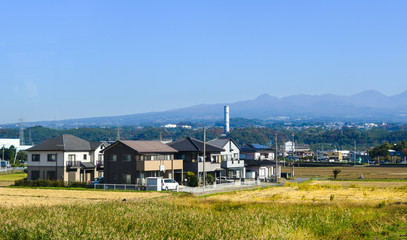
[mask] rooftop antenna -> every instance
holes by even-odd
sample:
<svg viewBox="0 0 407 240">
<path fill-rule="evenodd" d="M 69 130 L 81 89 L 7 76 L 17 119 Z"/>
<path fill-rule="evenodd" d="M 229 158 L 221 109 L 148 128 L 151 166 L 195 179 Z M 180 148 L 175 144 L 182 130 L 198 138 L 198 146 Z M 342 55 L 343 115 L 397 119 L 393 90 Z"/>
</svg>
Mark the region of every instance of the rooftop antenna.
<svg viewBox="0 0 407 240">
<path fill-rule="evenodd" d="M 118 122 L 117 125 L 117 135 L 116 140 L 119 141 L 120 139 L 120 126 Z"/>
<path fill-rule="evenodd" d="M 21 116 L 20 120 L 19 118 L 20 122 L 19 133 L 20 145 L 24 145 L 24 133 L 23 122 L 24 120 L 22 116 Z"/>
</svg>

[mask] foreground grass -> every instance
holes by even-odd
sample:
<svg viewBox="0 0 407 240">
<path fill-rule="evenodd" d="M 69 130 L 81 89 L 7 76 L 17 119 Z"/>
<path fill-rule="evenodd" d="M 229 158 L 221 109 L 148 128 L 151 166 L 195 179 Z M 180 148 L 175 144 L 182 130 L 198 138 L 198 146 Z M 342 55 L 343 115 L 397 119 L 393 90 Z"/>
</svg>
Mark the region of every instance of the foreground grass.
<svg viewBox="0 0 407 240">
<path fill-rule="evenodd" d="M 292 205 L 266 204 L 241 204 L 226 202 L 211 201 L 189 197 L 178 196 L 177 198 L 153 199 L 134 202 L 113 202 L 82 205 L 70 205 L 42 206 L 19 208 L 8 208 L 0 207 L 0 238 L 5 239 L 156 239 L 329 239 L 402 238 L 406 233 L 406 221 L 407 207 L 398 205 L 388 206 L 363 207 L 299 204 Z"/>
<path fill-rule="evenodd" d="M 400 182 L 396 185 L 389 186 L 380 182 L 372 186 L 370 181 L 366 186 L 346 181 L 312 181 L 302 184 L 288 184 L 284 187 L 266 188 L 212 195 L 198 198 L 182 193 L 132 192 L 83 191 L 42 189 L 0 188 L 0 239 L 216 239 L 407 239 L 407 184 Z"/>
</svg>

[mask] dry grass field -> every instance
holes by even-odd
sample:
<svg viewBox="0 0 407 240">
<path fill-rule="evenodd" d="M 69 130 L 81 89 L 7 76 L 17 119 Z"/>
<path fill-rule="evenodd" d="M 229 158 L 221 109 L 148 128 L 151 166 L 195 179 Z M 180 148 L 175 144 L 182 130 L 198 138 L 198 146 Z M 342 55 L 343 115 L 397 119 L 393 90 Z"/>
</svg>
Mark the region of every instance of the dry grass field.
<svg viewBox="0 0 407 240">
<path fill-rule="evenodd" d="M 344 178 L 338 181 L 324 180 L 314 180 L 299 184 L 288 182 L 282 187 L 270 187 L 216 194 L 198 197 L 183 193 L 79 190 L 68 189 L 0 187 L 0 239 L 313 239 L 407 239 L 407 181 L 393 180 L 395 175 L 402 175 L 404 169 L 384 168 L 386 172 L 382 178 L 378 177 L 383 172 L 377 167 L 361 174 L 375 176 L 365 181 L 355 179 L 367 168 L 351 168 L 342 169 L 340 176 Z M 320 176 L 332 174 L 333 168 L 316 168 L 311 171 L 308 167 L 301 173 L 306 174 L 316 173 Z M 13 179 L 18 176 L 8 176 Z"/>
<path fill-rule="evenodd" d="M 299 184 L 287 182 L 284 187 L 273 187 L 265 189 L 260 189 L 248 191 L 242 191 L 224 194 L 219 194 L 207 197 L 207 199 L 221 201 L 244 203 L 262 203 L 285 204 L 300 204 L 300 203 L 341 205 L 376 206 L 381 203 L 390 204 L 407 204 L 407 182 L 382 182 L 340 181 L 314 181 L 307 183 Z"/>
<path fill-rule="evenodd" d="M 295 177 L 300 177 L 323 178 L 333 178 L 333 169 L 337 168 L 341 170 L 341 172 L 338 176 L 338 179 L 356 179 L 363 175 L 365 179 L 403 179 L 407 180 L 407 167 L 377 167 L 355 166 L 349 167 L 295 167 Z M 286 167 L 282 169 L 282 172 L 290 172 L 290 168 Z"/>
<path fill-rule="evenodd" d="M 123 192 L 115 191 L 71 190 L 49 189 L 12 188 L 0 188 L 0 202 L 1 206 L 6 207 L 38 206 L 70 205 L 84 204 L 122 201 L 124 198 L 127 201 L 131 202 L 149 199 L 160 198 L 171 195 L 169 193 L 157 192 Z"/>
<path fill-rule="evenodd" d="M 407 237 L 407 182 L 395 182 L 394 187 L 383 186 L 381 182 L 367 182 L 367 186 L 358 181 L 314 181 L 300 184 L 288 183 L 284 187 L 265 188 L 199 197 L 181 193 L 133 192 L 76 190 L 13 188 L 0 188 L 0 239 L 314 239 L 402 239 Z"/>
</svg>

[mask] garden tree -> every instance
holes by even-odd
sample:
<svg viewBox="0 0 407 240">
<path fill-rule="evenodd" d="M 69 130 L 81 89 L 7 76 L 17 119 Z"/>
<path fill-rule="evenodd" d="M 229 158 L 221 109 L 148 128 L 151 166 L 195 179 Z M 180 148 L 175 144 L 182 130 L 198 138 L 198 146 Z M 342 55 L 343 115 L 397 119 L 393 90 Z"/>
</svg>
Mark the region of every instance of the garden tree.
<svg viewBox="0 0 407 240">
<path fill-rule="evenodd" d="M 340 169 L 336 168 L 333 170 L 334 178 L 335 179 L 336 179 L 338 175 L 341 171 Z"/>
<path fill-rule="evenodd" d="M 383 144 L 373 148 L 370 152 L 369 150 L 369 154 L 372 158 L 379 157 L 384 157 L 389 156 L 389 152 L 388 150 L 392 148 L 392 145 L 388 143 L 385 143 Z"/>
<path fill-rule="evenodd" d="M 192 187 L 197 187 L 199 182 L 199 180 L 197 176 L 196 177 L 195 173 L 191 172 L 187 172 L 186 177 L 188 185 Z"/>
<path fill-rule="evenodd" d="M 28 159 L 28 155 L 27 151 L 21 150 L 17 153 L 16 159 L 21 162 L 22 161 L 27 161 Z"/>
<path fill-rule="evenodd" d="M 15 154 L 16 150 L 14 146 L 12 145 L 11 144 L 10 148 L 6 149 L 5 152 L 5 160 L 11 161 L 10 162 L 10 163 L 14 163 L 15 158 Z"/>
<path fill-rule="evenodd" d="M 207 184 L 209 185 L 213 184 L 214 180 L 214 179 L 213 175 L 209 174 L 206 174 L 206 178 L 205 179 Z"/>
</svg>

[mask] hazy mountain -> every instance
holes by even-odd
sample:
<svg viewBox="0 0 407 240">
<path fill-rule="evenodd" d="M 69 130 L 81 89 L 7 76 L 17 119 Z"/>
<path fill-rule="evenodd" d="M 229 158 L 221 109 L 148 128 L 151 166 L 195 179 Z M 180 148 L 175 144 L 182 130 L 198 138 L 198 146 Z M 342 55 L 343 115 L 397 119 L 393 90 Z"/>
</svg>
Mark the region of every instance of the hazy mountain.
<svg viewBox="0 0 407 240">
<path fill-rule="evenodd" d="M 95 126 L 106 126 L 119 124 L 127 125 L 163 124 L 168 122 L 189 121 L 218 120 L 223 119 L 223 108 L 226 104 L 230 106 L 230 117 L 235 118 L 240 117 L 244 118 L 273 119 L 278 119 L 282 117 L 292 119 L 325 119 L 341 121 L 382 121 L 403 122 L 407 122 L 407 91 L 394 96 L 386 96 L 379 92 L 375 91 L 366 91 L 350 96 L 342 96 L 330 94 L 322 95 L 307 95 L 303 94 L 280 98 L 273 97 L 267 94 L 263 94 L 252 100 L 242 101 L 234 103 L 210 104 L 204 104 L 183 108 L 160 112 L 155 112 L 116 116 L 65 120 L 54 122 L 45 122 L 25 123 L 26 126 L 37 125 L 56 127 Z"/>
</svg>

